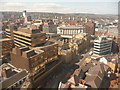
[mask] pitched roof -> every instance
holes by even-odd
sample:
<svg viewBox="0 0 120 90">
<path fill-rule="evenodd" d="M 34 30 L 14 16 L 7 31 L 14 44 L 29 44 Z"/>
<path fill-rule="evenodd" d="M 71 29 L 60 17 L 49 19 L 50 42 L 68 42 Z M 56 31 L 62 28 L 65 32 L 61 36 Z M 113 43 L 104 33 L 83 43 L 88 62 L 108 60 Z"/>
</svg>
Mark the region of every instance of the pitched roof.
<svg viewBox="0 0 120 90">
<path fill-rule="evenodd" d="M 71 77 L 68 81 L 69 82 L 74 84 L 77 85 L 79 80 L 78 76 L 75 75 Z"/>
<path fill-rule="evenodd" d="M 86 72 L 87 71 L 91 68 L 90 67 L 94 66 L 93 65 L 92 63 L 90 63 L 86 64 L 86 65 L 82 67 L 82 71 Z"/>
<path fill-rule="evenodd" d="M 89 76 L 85 78 L 86 84 L 87 84 L 94 88 L 99 88 L 101 84 L 102 80 L 97 76 Z"/>
</svg>

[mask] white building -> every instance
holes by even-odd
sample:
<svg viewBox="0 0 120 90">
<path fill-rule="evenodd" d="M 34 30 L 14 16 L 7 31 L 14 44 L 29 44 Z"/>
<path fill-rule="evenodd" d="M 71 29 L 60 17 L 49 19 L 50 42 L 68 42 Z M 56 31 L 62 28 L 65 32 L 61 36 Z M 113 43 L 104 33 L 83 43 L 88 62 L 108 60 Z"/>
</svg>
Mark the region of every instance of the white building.
<svg viewBox="0 0 120 90">
<path fill-rule="evenodd" d="M 78 34 L 86 32 L 85 31 L 85 27 L 84 27 L 81 25 L 76 25 L 78 26 L 72 25 L 64 26 L 66 25 L 58 27 L 57 28 L 57 34 L 66 35 L 77 35 Z"/>
<path fill-rule="evenodd" d="M 111 52 L 112 44 L 112 39 L 108 38 L 104 37 L 106 36 L 100 36 L 102 37 L 98 37 L 95 41 L 94 39 L 94 49 L 93 53 L 96 54 L 103 55 L 101 54 L 106 54 Z"/>
</svg>

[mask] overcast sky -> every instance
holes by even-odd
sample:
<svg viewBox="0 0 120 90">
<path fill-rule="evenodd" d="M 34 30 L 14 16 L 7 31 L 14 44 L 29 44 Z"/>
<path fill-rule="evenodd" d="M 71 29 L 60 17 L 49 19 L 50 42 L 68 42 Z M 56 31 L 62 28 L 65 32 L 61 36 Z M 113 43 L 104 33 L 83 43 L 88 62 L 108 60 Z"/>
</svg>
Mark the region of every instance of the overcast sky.
<svg viewBox="0 0 120 90">
<path fill-rule="evenodd" d="M 102 14 L 117 14 L 118 12 L 118 1 L 120 0 L 35 0 L 37 1 L 33 0 L 0 0 L 0 11 L 18 11 L 20 12 L 24 10 L 35 12 L 37 11 L 38 12 L 48 12 L 65 13 L 85 13 Z"/>
</svg>

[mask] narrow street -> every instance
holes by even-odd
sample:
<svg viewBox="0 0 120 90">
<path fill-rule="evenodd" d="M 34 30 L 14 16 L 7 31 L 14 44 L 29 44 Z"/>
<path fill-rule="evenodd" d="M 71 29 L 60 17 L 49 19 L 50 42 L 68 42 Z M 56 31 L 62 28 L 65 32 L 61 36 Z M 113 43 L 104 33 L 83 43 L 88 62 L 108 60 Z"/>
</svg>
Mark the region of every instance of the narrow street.
<svg viewBox="0 0 120 90">
<path fill-rule="evenodd" d="M 59 67 L 60 72 L 59 72 L 52 76 L 52 78 L 47 82 L 50 84 L 47 84 L 46 88 L 57 88 L 60 82 L 64 82 L 63 83 L 67 82 L 67 81 L 74 72 L 76 69 L 80 68 L 83 63 L 84 63 L 85 59 L 89 57 L 89 54 L 90 50 L 84 54 L 78 56 L 78 58 L 70 64 L 64 64 L 66 63 L 62 64 L 63 65 Z"/>
</svg>

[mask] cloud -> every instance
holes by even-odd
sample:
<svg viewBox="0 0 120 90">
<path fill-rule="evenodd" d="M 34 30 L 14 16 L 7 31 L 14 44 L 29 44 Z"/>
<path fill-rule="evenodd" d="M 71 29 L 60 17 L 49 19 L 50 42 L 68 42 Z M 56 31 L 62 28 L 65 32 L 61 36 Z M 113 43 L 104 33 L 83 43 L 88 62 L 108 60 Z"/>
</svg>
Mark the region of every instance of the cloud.
<svg viewBox="0 0 120 90">
<path fill-rule="evenodd" d="M 19 11 L 24 10 L 24 9 L 26 6 L 26 4 L 22 3 L 5 3 L 1 6 L 3 7 L 1 11 Z"/>
<path fill-rule="evenodd" d="M 100 3 L 101 4 L 97 3 L 79 3 L 81 2 L 77 3 L 72 3 L 73 5 L 70 6 L 71 3 L 64 3 L 66 4 L 56 3 L 51 3 L 53 2 L 45 3 L 24 3 L 26 2 L 22 3 L 14 2 L 15 3 L 11 2 L 13 3 L 7 2 L 9 3 L 0 3 L 0 11 L 20 11 L 18 12 L 25 10 L 29 11 L 29 12 L 33 11 L 31 12 L 50 12 L 55 13 L 53 12 L 60 13 L 95 13 L 100 14 L 104 14 L 108 13 L 107 14 L 111 13 L 111 10 L 115 10 L 112 12 L 115 13 L 118 11 L 114 11 L 118 9 L 114 7 L 116 6 L 113 6 L 113 4 L 109 4 L 107 3 L 107 5 L 110 5 L 108 6 L 106 6 L 106 4 Z M 115 3 L 114 5 L 116 5 Z M 101 6 L 102 4 L 102 8 Z M 111 8 L 113 9 L 110 9 Z"/>
<path fill-rule="evenodd" d="M 2 5 L 1 3 L 1 7 L 3 8 L 0 8 L 2 12 L 3 11 L 21 11 L 25 10 L 32 11 L 47 12 L 56 12 L 59 11 L 57 12 L 61 11 L 61 9 L 65 8 L 65 7 L 59 4 L 53 3 L 32 3 L 34 4 L 30 3 L 5 3 Z"/>
<path fill-rule="evenodd" d="M 33 4 L 32 7 L 35 11 L 44 12 L 58 12 L 62 11 L 61 9 L 67 8 L 64 6 L 59 4 L 53 3 L 40 3 L 38 4 Z M 63 12 L 64 12 L 65 11 L 63 11 Z"/>
<path fill-rule="evenodd" d="M 70 13 L 74 11 L 75 10 L 71 8 L 60 4 L 52 3 L 32 3 L 34 4 L 30 3 L 6 3 L 1 6 L 4 8 L 0 8 L 1 10 L 0 11 L 21 11 L 25 10 L 35 12 L 49 12 L 64 13 Z"/>
</svg>

